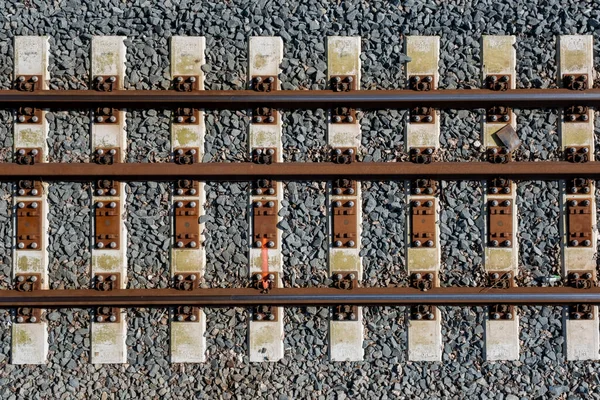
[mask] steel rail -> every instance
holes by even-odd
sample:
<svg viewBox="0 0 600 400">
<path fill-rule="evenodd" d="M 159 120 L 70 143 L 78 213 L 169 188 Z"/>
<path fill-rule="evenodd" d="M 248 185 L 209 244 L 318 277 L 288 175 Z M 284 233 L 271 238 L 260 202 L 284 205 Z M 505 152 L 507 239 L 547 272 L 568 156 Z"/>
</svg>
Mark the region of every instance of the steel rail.
<svg viewBox="0 0 600 400">
<path fill-rule="evenodd" d="M 178 165 L 174 163 L 130 163 L 107 165 L 101 165 L 94 163 L 43 163 L 31 165 L 20 165 L 13 163 L 0 163 L 0 181 L 12 181 L 24 179 L 37 179 L 47 181 L 90 181 L 100 179 L 113 179 L 123 181 L 167 181 L 185 178 L 206 181 L 247 181 L 261 177 L 268 177 L 278 180 L 291 180 L 324 181 L 340 177 L 362 180 L 399 180 L 426 177 L 445 180 L 480 180 L 500 176 L 512 179 L 556 180 L 574 177 L 584 177 L 592 179 L 600 179 L 600 161 L 581 163 L 572 163 L 564 161 L 547 161 L 542 162 L 515 162 L 504 164 L 494 164 L 486 162 L 438 162 L 427 164 L 417 164 L 409 162 L 357 162 L 349 164 L 337 164 L 329 162 L 309 163 L 288 162 L 265 165 L 244 162 L 236 163 L 198 163 L 190 165 Z"/>
<path fill-rule="evenodd" d="M 461 89 L 457 90 L 435 90 L 422 92 L 410 90 L 364 90 L 345 92 L 335 92 L 331 90 L 281 90 L 264 93 L 250 90 L 235 90 L 180 92 L 172 90 L 120 90 L 109 92 L 101 92 L 89 90 L 42 90 L 31 92 L 8 90 L 0 90 L 0 108 L 17 108 L 26 105 L 39 108 L 80 109 L 104 106 L 135 109 L 156 108 L 194 107 L 212 109 L 246 109 L 261 106 L 265 106 L 283 109 L 303 109 L 330 108 L 336 106 L 345 106 L 366 109 L 399 109 L 425 105 L 431 107 L 453 109 L 479 109 L 499 105 L 531 109 L 564 107 L 574 105 L 595 107 L 600 106 L 600 89 L 591 89 L 580 91 L 564 89 L 517 89 L 502 91 L 493 91 L 485 89 Z"/>
<path fill-rule="evenodd" d="M 508 289 L 495 289 L 480 287 L 444 287 L 421 291 L 417 289 L 404 287 L 378 287 L 376 288 L 357 288 L 350 290 L 343 290 L 332 288 L 287 288 L 273 289 L 265 294 L 254 288 L 214 288 L 183 291 L 172 289 L 132 289 L 105 291 L 90 289 L 62 290 L 40 290 L 29 292 L 20 292 L 13 290 L 0 290 L 0 307 L 5 308 L 19 307 L 70 308 L 103 306 L 122 307 L 164 307 L 180 305 L 193 305 L 207 307 L 242 307 L 258 305 L 287 306 L 331 306 L 338 305 L 383 306 L 431 305 L 442 306 L 479 306 L 495 304 L 526 305 L 553 305 L 600 304 L 600 288 L 580 289 L 565 287 L 520 287 Z"/>
</svg>

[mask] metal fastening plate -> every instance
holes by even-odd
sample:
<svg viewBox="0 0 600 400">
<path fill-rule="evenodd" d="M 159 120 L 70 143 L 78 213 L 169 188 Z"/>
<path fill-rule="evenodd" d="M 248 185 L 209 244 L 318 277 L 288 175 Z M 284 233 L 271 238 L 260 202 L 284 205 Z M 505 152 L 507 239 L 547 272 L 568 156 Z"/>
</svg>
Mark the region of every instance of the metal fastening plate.
<svg viewBox="0 0 600 400">
<path fill-rule="evenodd" d="M 486 109 L 486 113 L 485 117 L 487 123 L 502 123 L 511 124 L 511 115 L 512 115 L 510 107 L 500 106 L 491 107 Z"/>
<path fill-rule="evenodd" d="M 271 289 L 278 287 L 279 275 L 277 272 L 267 272 L 265 273 L 256 273 L 252 275 L 251 287 L 255 288 L 263 293 L 267 293 Z"/>
<path fill-rule="evenodd" d="M 437 194 L 438 190 L 438 181 L 435 180 L 422 178 L 417 180 L 411 181 L 411 193 L 414 195 L 433 195 Z"/>
<path fill-rule="evenodd" d="M 494 178 L 488 181 L 487 189 L 488 193 L 493 195 L 498 194 L 507 195 L 511 195 L 512 189 L 512 181 L 508 179 L 500 178 Z"/>
<path fill-rule="evenodd" d="M 421 320 L 434 321 L 436 320 L 435 315 L 435 307 L 430 305 L 418 305 L 414 306 L 411 306 L 410 311 L 410 320 Z"/>
<path fill-rule="evenodd" d="M 414 163 L 424 164 L 428 164 L 432 162 L 435 152 L 435 148 L 431 147 L 411 147 L 409 151 L 410 157 L 410 161 Z"/>
<path fill-rule="evenodd" d="M 490 320 L 513 320 L 515 317 L 515 312 L 514 306 L 510 305 L 490 305 L 488 308 L 488 316 Z"/>
<path fill-rule="evenodd" d="M 252 123 L 256 124 L 275 125 L 278 123 L 278 114 L 276 109 L 268 107 L 257 107 L 252 110 Z"/>
<path fill-rule="evenodd" d="M 93 280 L 93 285 L 96 290 L 103 291 L 110 291 L 116 289 L 121 289 L 121 274 L 117 272 L 111 273 L 95 273 Z"/>
<path fill-rule="evenodd" d="M 264 321 L 275 322 L 279 320 L 279 316 L 278 307 L 261 305 L 252 307 L 251 312 L 253 321 Z"/>
<path fill-rule="evenodd" d="M 120 115 L 119 110 L 115 108 L 105 107 L 99 107 L 94 110 L 93 122 L 99 124 L 115 124 L 119 123 L 119 119 Z"/>
<path fill-rule="evenodd" d="M 28 273 L 26 274 L 16 274 L 15 279 L 15 290 L 22 292 L 30 292 L 36 290 L 42 290 L 42 275 L 37 273 Z"/>
<path fill-rule="evenodd" d="M 28 196 L 41 197 L 43 192 L 43 186 L 41 181 L 33 180 L 18 180 L 16 186 L 16 194 L 19 196 Z"/>
<path fill-rule="evenodd" d="M 17 118 L 16 123 L 36 124 L 42 124 L 44 118 L 42 110 L 38 108 L 28 107 L 19 107 L 17 110 Z"/>
<path fill-rule="evenodd" d="M 575 305 L 569 305 L 569 318 L 576 320 L 595 320 L 595 314 L 593 310 L 593 305 L 587 304 L 579 304 Z"/>
<path fill-rule="evenodd" d="M 267 165 L 277 161 L 277 148 L 254 148 L 252 151 L 252 162 L 258 164 L 263 164 Z"/>
<path fill-rule="evenodd" d="M 42 309 L 38 308 L 22 307 L 18 307 L 15 311 L 15 323 L 41 323 Z"/>
<path fill-rule="evenodd" d="M 589 146 L 572 146 L 565 149 L 565 156 L 567 161 L 575 163 L 581 163 L 589 161 L 589 156 L 590 150 Z"/>
<path fill-rule="evenodd" d="M 94 322 L 103 323 L 117 323 L 121 321 L 121 315 L 120 309 L 115 307 L 102 306 L 100 307 L 96 307 L 94 311 Z"/>
<path fill-rule="evenodd" d="M 587 122 L 589 119 L 589 108 L 586 106 L 572 106 L 565 108 L 565 114 L 564 121 L 569 123 L 578 122 Z"/>
<path fill-rule="evenodd" d="M 278 86 L 278 77 L 275 75 L 270 75 L 260 76 L 256 75 L 252 76 L 251 83 L 251 89 L 260 92 L 269 92 L 273 90 L 277 90 Z"/>
<path fill-rule="evenodd" d="M 176 307 L 174 312 L 173 319 L 176 322 L 195 322 L 200 320 L 200 308 L 193 306 L 185 305 Z"/>
<path fill-rule="evenodd" d="M 199 90 L 199 81 L 196 75 L 189 76 L 179 75 L 174 77 L 173 82 L 173 86 L 174 90 L 182 92 L 190 92 L 195 90 Z"/>
<path fill-rule="evenodd" d="M 198 157 L 199 149 L 195 147 L 181 147 L 179 148 L 175 148 L 173 154 L 174 159 L 173 160 L 176 164 L 183 165 L 189 165 L 195 163 L 199 161 Z"/>
<path fill-rule="evenodd" d="M 409 283 L 410 287 L 416 288 L 422 291 L 426 291 L 433 288 L 437 279 L 437 271 L 411 271 Z"/>
<path fill-rule="evenodd" d="M 174 110 L 173 119 L 173 124 L 200 124 L 200 110 L 195 108 L 185 107 L 179 107 Z"/>
<path fill-rule="evenodd" d="M 94 193 L 97 196 L 113 196 L 118 197 L 120 194 L 120 186 L 118 181 L 107 179 L 102 179 L 95 182 Z"/>
<path fill-rule="evenodd" d="M 335 124 L 346 123 L 353 124 L 357 122 L 356 115 L 356 111 L 354 108 L 346 107 L 335 107 L 331 109 L 331 122 Z"/>
<path fill-rule="evenodd" d="M 258 196 L 277 196 L 277 186 L 276 181 L 269 179 L 265 178 L 261 178 L 252 182 L 252 194 Z"/>
<path fill-rule="evenodd" d="M 503 91 L 511 88 L 511 76 L 507 74 L 499 75 L 491 74 L 486 76 L 485 87 L 490 90 L 499 91 Z"/>
<path fill-rule="evenodd" d="M 340 147 L 332 149 L 332 162 L 339 164 L 349 164 L 356 161 L 356 157 L 357 149 L 354 147 Z"/>
<path fill-rule="evenodd" d="M 175 246 L 179 249 L 195 249 L 199 247 L 200 230 L 199 215 L 199 205 L 197 201 L 191 200 L 179 200 L 174 203 L 174 215 L 175 221 L 174 225 L 175 241 Z"/>
<path fill-rule="evenodd" d="M 41 208 L 43 203 L 40 201 L 19 201 L 16 206 L 17 233 L 16 240 L 17 249 L 42 250 L 40 245 L 42 234 L 42 212 Z"/>
<path fill-rule="evenodd" d="M 113 90 L 117 90 L 119 81 L 119 76 L 113 75 L 98 75 L 93 77 L 92 84 L 92 89 L 97 91 L 108 92 L 112 92 Z"/>
<path fill-rule="evenodd" d="M 333 219 L 332 224 L 332 237 L 333 247 L 338 248 L 346 247 L 349 248 L 356 248 L 357 236 L 357 226 L 356 203 L 354 200 L 337 200 L 332 202 L 332 210 L 331 214 Z"/>
<path fill-rule="evenodd" d="M 185 179 L 181 179 L 174 182 L 174 196 L 197 196 L 199 189 L 199 182 L 194 180 Z"/>
<path fill-rule="evenodd" d="M 411 247 L 423 247 L 432 248 L 436 247 L 436 226 L 435 222 L 436 218 L 436 209 L 435 205 L 436 199 L 433 197 L 427 198 L 411 201 L 411 225 L 410 227 Z"/>
<path fill-rule="evenodd" d="M 199 287 L 200 275 L 199 273 L 183 273 L 173 276 L 173 287 L 179 290 L 185 290 L 187 291 L 196 289 Z"/>
<path fill-rule="evenodd" d="M 592 204 L 591 199 L 571 199 L 567 201 L 567 230 L 568 234 L 567 243 L 567 247 L 591 247 L 592 231 L 593 222 L 592 219 Z"/>
<path fill-rule="evenodd" d="M 488 271 L 487 275 L 487 279 L 486 286 L 490 288 L 495 288 L 508 289 L 516 286 L 514 279 L 514 275 L 512 272 L 502 271 Z"/>
<path fill-rule="evenodd" d="M 513 204 L 511 200 L 507 199 L 488 199 L 488 243 L 489 247 L 511 247 L 513 242 Z"/>
<path fill-rule="evenodd" d="M 507 163 L 512 161 L 512 154 L 506 147 L 496 146 L 489 146 L 487 150 L 488 161 L 495 164 L 500 164 Z"/>
<path fill-rule="evenodd" d="M 422 107 L 414 107 L 409 110 L 409 119 L 411 123 L 422 123 L 433 124 L 435 123 L 436 113 L 435 109 L 430 107 L 426 107 L 420 106 Z"/>
<path fill-rule="evenodd" d="M 17 148 L 15 151 L 15 163 L 22 165 L 31 165 L 42 162 L 42 148 Z"/>
<path fill-rule="evenodd" d="M 574 178 L 566 181 L 567 189 L 567 194 L 587 194 L 591 193 L 592 183 L 591 179 L 583 178 Z"/>
<path fill-rule="evenodd" d="M 278 246 L 277 221 L 278 200 L 269 200 L 267 201 L 256 201 L 252 202 L 253 222 L 253 247 L 258 248 L 275 248 Z"/>
<path fill-rule="evenodd" d="M 349 195 L 356 195 L 357 181 L 343 178 L 339 178 L 332 180 L 332 195 L 338 196 Z"/>
<path fill-rule="evenodd" d="M 494 134 L 500 141 L 507 150 L 511 153 L 515 151 L 521 144 L 521 141 L 512 125 L 506 124 L 499 130 Z"/>
<path fill-rule="evenodd" d="M 31 92 L 42 89 L 42 81 L 43 77 L 40 75 L 19 75 L 15 80 L 14 85 L 14 89 L 21 91 Z"/>
<path fill-rule="evenodd" d="M 336 321 L 356 321 L 358 314 L 358 307 L 353 305 L 340 305 L 332 307 L 332 319 Z"/>
<path fill-rule="evenodd" d="M 105 165 L 111 165 L 115 163 L 121 163 L 120 154 L 120 150 L 117 148 L 96 148 L 94 152 L 94 162 L 98 164 Z"/>
<path fill-rule="evenodd" d="M 596 286 L 594 279 L 593 271 L 589 270 L 578 271 L 570 270 L 567 276 L 567 282 L 568 286 L 575 288 L 582 289 L 588 289 Z"/>
<path fill-rule="evenodd" d="M 334 275 L 331 277 L 332 281 L 331 287 L 344 290 L 350 290 L 358 287 L 358 275 L 357 271 L 336 271 Z"/>
<path fill-rule="evenodd" d="M 434 81 L 434 75 L 410 75 L 408 80 L 409 84 L 409 89 L 419 91 L 428 91 L 433 89 Z"/>
<path fill-rule="evenodd" d="M 564 87 L 571 90 L 588 90 L 589 80 L 587 74 L 563 74 L 562 79 Z"/>
<path fill-rule="evenodd" d="M 118 250 L 120 247 L 120 222 L 121 218 L 120 211 L 120 201 L 114 201 L 104 202 L 102 201 L 96 201 L 94 205 L 95 207 L 95 247 L 101 249 L 111 249 Z"/>
<path fill-rule="evenodd" d="M 357 90 L 356 76 L 352 75 L 330 75 L 330 81 L 331 89 L 335 92 L 344 92 L 353 90 Z"/>
</svg>

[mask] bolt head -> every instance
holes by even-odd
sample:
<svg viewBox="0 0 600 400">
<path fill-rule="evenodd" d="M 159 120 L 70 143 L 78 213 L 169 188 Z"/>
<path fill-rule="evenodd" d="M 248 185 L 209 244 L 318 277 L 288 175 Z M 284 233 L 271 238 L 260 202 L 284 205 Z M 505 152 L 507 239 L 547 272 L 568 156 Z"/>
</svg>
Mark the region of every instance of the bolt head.
<svg viewBox="0 0 600 400">
<path fill-rule="evenodd" d="M 340 247 L 342 246 L 342 242 L 340 241 L 335 241 L 334 243 L 334 247 Z"/>
</svg>

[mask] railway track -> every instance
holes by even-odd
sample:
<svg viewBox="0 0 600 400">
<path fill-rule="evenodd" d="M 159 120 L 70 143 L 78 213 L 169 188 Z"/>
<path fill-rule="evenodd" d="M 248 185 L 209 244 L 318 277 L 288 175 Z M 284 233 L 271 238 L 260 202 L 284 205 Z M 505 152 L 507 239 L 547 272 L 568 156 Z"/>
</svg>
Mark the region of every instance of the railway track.
<svg viewBox="0 0 600 400">
<path fill-rule="evenodd" d="M 328 91 L 283 91 L 278 77 L 283 58 L 283 41 L 276 37 L 251 37 L 249 48 L 248 91 L 205 91 L 203 87 L 205 42 L 203 37 L 173 37 L 171 43 L 171 91 L 124 90 L 126 49 L 123 37 L 93 37 L 90 91 L 48 90 L 48 37 L 22 36 L 15 38 L 14 90 L 0 91 L 0 107 L 17 109 L 14 120 L 14 161 L 0 164 L 0 181 L 14 182 L 13 204 L 14 244 L 13 289 L 0 291 L 0 306 L 15 308 L 12 330 L 12 363 L 19 364 L 44 364 L 48 350 L 45 308 L 93 307 L 91 329 L 91 362 L 99 365 L 127 362 L 125 307 L 169 307 L 172 363 L 205 362 L 207 319 L 203 307 L 249 307 L 248 354 L 253 363 L 283 359 L 284 306 L 329 306 L 329 356 L 332 361 L 359 361 L 364 358 L 362 306 L 408 306 L 408 359 L 416 361 L 441 361 L 443 342 L 439 306 L 486 306 L 484 356 L 489 361 L 519 359 L 519 305 L 564 305 L 565 350 L 568 360 L 597 360 L 600 356 L 596 262 L 597 241 L 595 180 L 600 178 L 600 162 L 594 161 L 594 108 L 600 104 L 600 89 L 594 89 L 592 36 L 560 36 L 558 89 L 516 89 L 514 36 L 483 36 L 482 43 L 484 88 L 471 90 L 438 90 L 439 37 L 407 36 L 407 89 L 360 91 L 361 53 L 359 37 L 328 37 Z M 282 279 L 286 272 L 281 233 L 282 180 L 327 181 L 329 287 L 285 288 Z M 171 181 L 171 289 L 127 289 L 127 233 L 124 214 L 126 181 Z M 251 181 L 247 205 L 250 212 L 248 287 L 228 289 L 200 287 L 206 267 L 202 220 L 206 181 Z M 409 287 L 364 288 L 361 249 L 362 209 L 361 180 L 406 180 L 406 270 L 409 275 Z M 439 180 L 481 180 L 485 195 L 480 209 L 486 222 L 482 234 L 486 287 L 474 288 L 440 287 Z M 91 202 L 92 209 L 90 289 L 49 291 L 48 261 L 47 183 L 54 181 L 92 181 Z M 517 287 L 519 268 L 518 260 L 516 180 L 558 180 L 561 188 L 561 268 L 560 287 Z M 172 163 L 127 164 L 126 107 L 175 109 L 171 129 Z M 327 108 L 329 161 L 319 163 L 282 162 L 282 110 L 300 108 Z M 361 133 L 357 109 L 409 108 L 404 147 L 409 161 L 360 162 Z M 204 163 L 204 109 L 251 109 L 247 162 L 234 163 Z M 513 108 L 561 108 L 560 130 L 562 162 L 516 162 L 511 158 L 520 145 Z M 47 109 L 91 109 L 91 163 L 47 163 Z M 486 109 L 481 118 L 484 152 L 479 162 L 440 162 L 435 158 L 440 148 L 440 112 L 442 108 Z"/>
</svg>

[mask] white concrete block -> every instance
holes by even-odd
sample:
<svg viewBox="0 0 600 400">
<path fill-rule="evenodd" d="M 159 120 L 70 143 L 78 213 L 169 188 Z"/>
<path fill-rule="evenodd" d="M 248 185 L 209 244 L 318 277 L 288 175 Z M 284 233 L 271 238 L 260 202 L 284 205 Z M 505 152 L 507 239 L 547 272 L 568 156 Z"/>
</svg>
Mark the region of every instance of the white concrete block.
<svg viewBox="0 0 600 400">
<path fill-rule="evenodd" d="M 569 319 L 566 315 L 567 308 L 565 308 L 565 318 L 564 320 L 566 332 L 565 349 L 567 360 L 571 361 L 586 360 L 596 360 L 600 359 L 599 349 L 600 347 L 600 338 L 598 322 L 598 307 L 594 306 L 594 320 L 577 320 Z"/>
<path fill-rule="evenodd" d="M 127 327 L 123 312 L 120 322 L 112 323 L 92 323 L 91 326 L 91 362 L 94 364 L 114 364 L 127 362 L 126 341 L 126 333 Z"/>
<path fill-rule="evenodd" d="M 206 339 L 205 335 L 206 329 L 206 317 L 203 311 L 200 309 L 200 317 L 199 321 L 191 322 L 171 322 L 171 363 L 200 363 L 206 361 Z"/>
<path fill-rule="evenodd" d="M 47 359 L 48 349 L 48 338 L 47 325 L 44 321 L 37 323 L 13 323 L 12 330 L 11 364 L 45 364 Z"/>
<path fill-rule="evenodd" d="M 329 353 L 331 361 L 362 361 L 364 357 L 364 350 L 362 346 L 364 332 L 362 307 L 358 307 L 358 313 L 356 321 L 340 321 L 330 320 L 329 324 Z"/>
<path fill-rule="evenodd" d="M 513 320 L 491 320 L 486 317 L 485 328 L 485 357 L 487 361 L 508 360 L 514 361 L 519 359 L 520 344 L 519 335 L 519 320 L 517 315 Z"/>
<path fill-rule="evenodd" d="M 262 362 L 266 361 L 270 362 L 277 361 L 283 358 L 284 354 L 283 337 L 284 339 L 283 316 L 283 307 L 278 307 L 277 312 L 280 318 L 276 321 L 249 321 L 249 334 L 248 338 L 249 344 L 249 356 L 250 362 Z"/>
<path fill-rule="evenodd" d="M 411 361 L 441 361 L 442 355 L 442 343 L 440 319 L 440 312 L 438 308 L 434 308 L 435 321 L 417 320 L 409 320 L 408 325 L 408 359 Z"/>
</svg>

